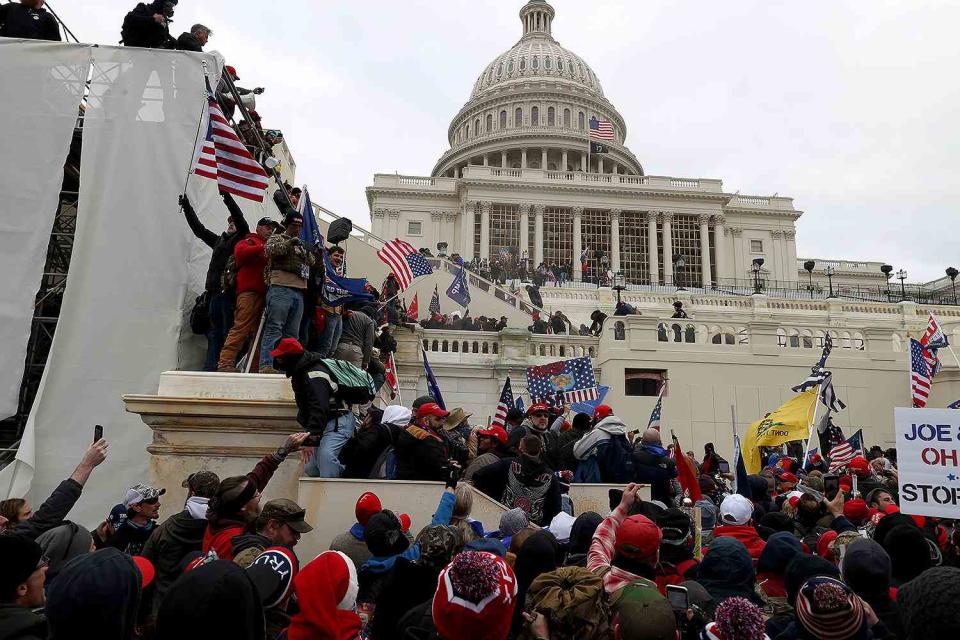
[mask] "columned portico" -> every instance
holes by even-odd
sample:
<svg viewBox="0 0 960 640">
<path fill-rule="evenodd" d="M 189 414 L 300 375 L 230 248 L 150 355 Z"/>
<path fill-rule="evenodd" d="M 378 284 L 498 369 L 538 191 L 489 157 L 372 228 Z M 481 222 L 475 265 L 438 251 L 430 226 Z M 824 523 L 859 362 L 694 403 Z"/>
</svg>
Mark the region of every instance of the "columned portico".
<svg viewBox="0 0 960 640">
<path fill-rule="evenodd" d="M 567 171 L 568 163 L 568 152 L 565 148 L 562 152 L 562 165 L 560 169 L 562 171 Z"/>
<path fill-rule="evenodd" d="M 649 266 L 649 275 L 650 283 L 655 285 L 659 283 L 659 274 L 658 276 L 659 267 L 657 233 L 657 220 L 658 212 L 654 211 L 648 211 L 646 216 L 648 227 L 648 244 Z"/>
<path fill-rule="evenodd" d="M 580 261 L 580 256 L 583 249 L 582 242 L 582 216 L 584 208 L 579 206 L 572 207 L 573 219 L 573 265 L 572 272 L 573 280 L 577 282 L 582 280 L 582 271 Z"/>
<path fill-rule="evenodd" d="M 541 169 L 545 171 L 548 167 L 548 149 L 544 148 L 541 151 Z"/>
<path fill-rule="evenodd" d="M 709 239 L 709 228 L 710 216 L 706 214 L 701 214 L 698 219 L 700 226 L 701 264 L 701 283 L 704 288 L 710 288 L 712 280 L 711 273 L 711 265 Z"/>
<path fill-rule="evenodd" d="M 611 238 L 611 269 L 616 275 L 621 269 L 620 240 L 620 220 L 622 209 L 615 208 L 610 210 Z"/>
<path fill-rule="evenodd" d="M 663 231 L 662 236 L 663 250 L 664 254 L 663 258 L 664 272 L 664 284 L 669 285 L 674 284 L 672 241 L 672 229 L 673 213 L 669 211 L 663 211 L 661 214 Z"/>
<path fill-rule="evenodd" d="M 527 159 L 527 150 L 528 149 L 524 148 L 521 151 L 521 168 L 525 169 L 528 168 Z"/>
<path fill-rule="evenodd" d="M 544 221 L 545 205 L 534 205 L 535 219 L 535 263 L 534 268 L 538 267 L 544 260 Z"/>
<path fill-rule="evenodd" d="M 490 256 L 490 213 L 492 202 L 488 201 L 481 201 L 481 217 L 480 240 L 480 255 L 481 259 L 489 260 Z"/>
</svg>

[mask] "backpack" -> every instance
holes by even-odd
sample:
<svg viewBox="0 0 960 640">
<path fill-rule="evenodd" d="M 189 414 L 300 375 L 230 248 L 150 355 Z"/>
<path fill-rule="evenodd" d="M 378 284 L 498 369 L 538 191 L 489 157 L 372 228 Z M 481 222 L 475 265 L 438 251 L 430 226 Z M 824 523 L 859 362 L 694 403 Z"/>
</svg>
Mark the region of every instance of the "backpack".
<svg viewBox="0 0 960 640">
<path fill-rule="evenodd" d="M 189 321 L 192 332 L 197 335 L 204 335 L 210 330 L 209 303 L 209 298 L 206 291 L 197 296 L 189 317 Z"/>
<path fill-rule="evenodd" d="M 333 359 L 322 359 L 323 363 L 329 372 L 331 380 L 336 386 L 331 385 L 331 389 L 335 398 L 345 404 L 350 405 L 362 405 L 372 401 L 376 394 L 372 378 L 367 372 L 346 361 Z"/>
<path fill-rule="evenodd" d="M 221 280 L 221 289 L 224 291 L 235 291 L 237 283 L 237 273 L 238 269 L 235 256 L 231 253 L 225 265 Z"/>
<path fill-rule="evenodd" d="M 602 482 L 621 484 L 634 481 L 634 469 L 633 452 L 625 436 L 617 435 L 611 437 L 597 447 L 596 452 Z"/>
<path fill-rule="evenodd" d="M 377 459 L 373 466 L 369 475 L 369 479 L 396 479 L 397 464 L 396 457 L 393 445 L 388 445 Z"/>
</svg>

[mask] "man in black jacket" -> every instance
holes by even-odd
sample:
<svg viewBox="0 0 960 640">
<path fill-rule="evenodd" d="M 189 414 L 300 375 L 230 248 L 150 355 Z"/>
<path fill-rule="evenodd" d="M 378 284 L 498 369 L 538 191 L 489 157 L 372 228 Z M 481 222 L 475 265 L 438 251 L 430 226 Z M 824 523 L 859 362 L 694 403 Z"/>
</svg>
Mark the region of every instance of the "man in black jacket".
<svg viewBox="0 0 960 640">
<path fill-rule="evenodd" d="M 636 482 L 651 485 L 651 499 L 660 501 L 669 506 L 671 502 L 671 480 L 678 476 L 676 465 L 662 446 L 660 432 L 655 429 L 646 429 L 641 438 L 641 442 L 635 445 L 633 456 Z"/>
<path fill-rule="evenodd" d="M 444 419 L 450 414 L 435 403 L 429 402 L 418 407 L 416 415 L 416 421 L 398 436 L 395 448 L 397 464 L 397 479 L 410 480 L 426 480 L 439 481 L 448 478 L 451 461 L 463 466 L 468 458 L 468 450 L 448 437 L 443 427 Z"/>
<path fill-rule="evenodd" d="M 178 0 L 154 0 L 149 3 L 140 3 L 125 16 L 121 30 L 122 43 L 126 46 L 173 49 L 176 47 L 176 40 L 169 34 L 169 24 L 172 20 Z"/>
<path fill-rule="evenodd" d="M 218 235 L 205 227 L 200 221 L 186 194 L 181 195 L 179 201 L 189 226 L 194 235 L 210 248 L 212 252 L 205 280 L 205 294 L 208 302 L 209 328 L 206 336 L 208 343 L 204 367 L 204 371 L 217 371 L 220 353 L 227 335 L 233 323 L 235 285 L 225 289 L 223 279 L 228 260 L 233 254 L 237 243 L 251 232 L 242 211 L 229 193 L 222 193 L 222 198 L 230 214 L 227 220 L 227 230 Z"/>
<path fill-rule="evenodd" d="M 62 41 L 57 20 L 43 8 L 44 0 L 20 0 L 20 4 L 9 3 L 0 5 L 0 36 L 5 37 L 57 41 Z"/>
<path fill-rule="evenodd" d="M 539 526 L 546 527 L 561 510 L 562 502 L 559 480 L 543 460 L 542 442 L 536 435 L 524 436 L 520 442 L 520 457 L 505 459 L 487 466 L 473 474 L 473 482 L 476 489 L 499 501 L 509 508 L 521 507 L 527 514 L 531 522 Z"/>
<path fill-rule="evenodd" d="M 142 555 L 152 562 L 156 570 L 154 585 L 153 610 L 155 615 L 167 591 L 182 572 L 180 566 L 185 556 L 192 552 L 201 550 L 204 534 L 207 528 L 207 503 L 216 493 L 220 483 L 219 477 L 211 471 L 200 471 L 190 475 L 183 483 L 188 492 L 184 510 L 172 516 L 159 525 L 149 538 L 143 548 Z"/>
<path fill-rule="evenodd" d="M 182 50 L 198 52 L 202 52 L 212 32 L 209 28 L 201 24 L 196 24 L 191 27 L 190 32 L 185 32 L 180 35 L 177 40 L 177 49 Z"/>
</svg>

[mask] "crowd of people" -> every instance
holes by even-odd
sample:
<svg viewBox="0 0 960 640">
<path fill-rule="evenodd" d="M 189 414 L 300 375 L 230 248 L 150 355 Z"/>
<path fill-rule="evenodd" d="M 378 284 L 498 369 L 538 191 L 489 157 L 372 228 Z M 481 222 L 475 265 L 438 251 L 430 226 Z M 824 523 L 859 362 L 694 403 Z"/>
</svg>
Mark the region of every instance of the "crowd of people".
<svg viewBox="0 0 960 640">
<path fill-rule="evenodd" d="M 701 458 L 664 447 L 658 429 L 633 430 L 606 405 L 572 416 L 536 403 L 525 413 L 511 409 L 502 426 L 474 427 L 463 410 L 446 411 L 427 395 L 408 408 L 398 405 L 368 410 L 356 435 L 344 442 L 338 457 L 345 477 L 377 477 L 380 468 L 390 468 L 389 478 L 443 482 L 431 522 L 416 532 L 402 504 L 384 504 L 374 492 L 366 492 L 356 501 L 351 527 L 321 544 L 330 548 L 313 559 L 297 558 L 297 543 L 324 514 L 310 513 L 289 498 L 261 502 L 260 496 L 278 467 L 299 451 L 306 464 L 318 464 L 308 447 L 317 427 L 308 414 L 297 417 L 306 431 L 294 434 L 245 475 L 222 478 L 202 468 L 182 480 L 188 496 L 181 510 L 159 523 L 159 509 L 166 487 L 132 485 L 94 531 L 66 519 L 95 469 L 107 457 L 108 445 L 102 439 L 90 447 L 77 467 L 34 512 L 24 499 L 0 502 L 0 556 L 6 561 L 0 585 L 0 640 L 88 637 L 123 640 L 138 638 L 334 639 L 627 640 L 844 640 L 953 638 L 960 632 L 960 530 L 956 521 L 902 514 L 897 507 L 897 452 L 876 447 L 846 464 L 837 477 L 828 473 L 829 457 L 811 456 L 805 464 L 777 449 L 766 452 L 764 469 L 733 490 L 729 465 L 708 442 Z M 568 493 L 570 481 L 603 481 L 624 487 L 610 491 L 609 512 L 580 511 Z M 476 491 L 494 498 L 508 508 L 495 523 L 471 518 Z M 694 502 L 677 479 L 678 454 L 697 472 L 699 499 Z M 304 353 L 280 353 L 276 358 L 281 367 L 297 366 Z"/>
</svg>

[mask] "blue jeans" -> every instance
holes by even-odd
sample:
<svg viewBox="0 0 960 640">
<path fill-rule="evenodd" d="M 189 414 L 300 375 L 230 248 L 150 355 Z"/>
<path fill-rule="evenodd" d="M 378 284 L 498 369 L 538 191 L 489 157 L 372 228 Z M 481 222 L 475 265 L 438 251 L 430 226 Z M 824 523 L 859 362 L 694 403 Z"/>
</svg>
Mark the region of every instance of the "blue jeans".
<svg viewBox="0 0 960 640">
<path fill-rule="evenodd" d="M 324 331 L 320 337 L 317 351 L 323 358 L 332 358 L 339 343 L 342 332 L 342 318 L 340 314 L 326 312 L 326 322 Z"/>
<path fill-rule="evenodd" d="M 207 332 L 207 350 L 203 371 L 217 371 L 219 358 L 227 335 L 233 324 L 234 308 L 234 300 L 232 295 L 222 292 L 211 295 L 208 304 L 208 313 L 210 321 L 210 326 Z"/>
<path fill-rule="evenodd" d="M 281 339 L 285 337 L 298 338 L 300 323 L 304 307 L 303 294 L 300 290 L 283 286 L 271 285 L 267 291 L 265 306 L 265 321 L 260 360 L 260 369 L 274 365 L 270 353 Z"/>
<path fill-rule="evenodd" d="M 350 438 L 354 435 L 356 428 L 356 421 L 352 412 L 348 412 L 344 415 L 328 421 L 323 434 L 320 445 L 314 448 L 313 456 L 304 466 L 304 473 L 309 477 L 340 478 L 345 468 L 339 461 L 339 453 Z"/>
</svg>

